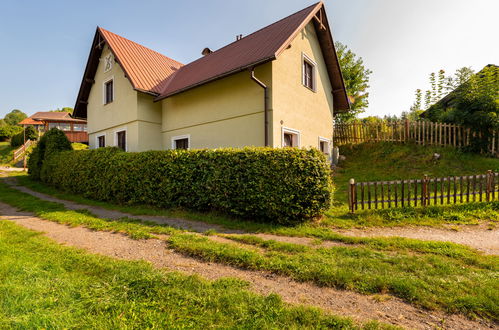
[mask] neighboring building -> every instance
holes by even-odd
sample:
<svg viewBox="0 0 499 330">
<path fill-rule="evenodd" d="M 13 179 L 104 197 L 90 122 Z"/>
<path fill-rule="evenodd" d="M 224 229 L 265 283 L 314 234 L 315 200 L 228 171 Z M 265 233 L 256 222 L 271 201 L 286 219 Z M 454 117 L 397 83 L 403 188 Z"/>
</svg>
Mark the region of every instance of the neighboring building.
<svg viewBox="0 0 499 330">
<path fill-rule="evenodd" d="M 349 110 L 349 104 L 323 3 L 319 2 L 247 36 L 237 36 L 237 40 L 216 51 L 205 48 L 200 59 L 185 65 L 101 28 L 97 28 L 73 114 L 77 118 L 88 118 L 90 148 L 118 146 L 128 151 L 141 151 L 155 149 L 241 147 L 247 146 L 296 147 L 316 147 L 328 154 L 331 147 L 334 113 Z"/>
<path fill-rule="evenodd" d="M 87 130 L 87 120 L 72 118 L 70 114 L 66 112 L 38 112 L 33 115 L 23 120 L 19 124 L 25 126 L 33 126 L 37 131 L 41 135 L 48 130 L 52 128 L 57 128 L 63 131 L 71 142 L 76 142 L 88 144 L 89 140 Z"/>
</svg>

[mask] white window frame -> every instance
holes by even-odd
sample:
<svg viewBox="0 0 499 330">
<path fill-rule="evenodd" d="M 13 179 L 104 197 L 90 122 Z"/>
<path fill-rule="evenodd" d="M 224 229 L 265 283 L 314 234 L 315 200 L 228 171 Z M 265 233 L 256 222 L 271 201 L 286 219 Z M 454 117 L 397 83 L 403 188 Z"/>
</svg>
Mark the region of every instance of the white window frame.
<svg viewBox="0 0 499 330">
<path fill-rule="evenodd" d="M 191 146 L 191 138 L 190 134 L 184 134 L 186 135 L 181 135 L 172 137 L 171 140 L 171 149 L 176 150 L 175 143 L 177 140 L 186 139 L 188 140 L 188 146 L 187 150 L 190 150 Z"/>
<path fill-rule="evenodd" d="M 117 147 L 118 147 L 118 138 L 117 134 L 124 131 L 125 133 L 125 151 L 128 151 L 128 136 L 127 127 L 122 127 L 124 128 L 121 128 L 114 130 L 113 134 L 114 136 L 114 146 Z"/>
<path fill-rule="evenodd" d="M 318 148 L 322 153 L 321 149 L 321 145 L 320 147 L 321 142 L 326 142 L 328 145 L 327 151 L 329 151 L 325 154 L 328 156 L 331 156 L 331 144 L 332 140 L 324 137 L 319 136 L 318 139 Z"/>
<path fill-rule="evenodd" d="M 297 146 L 294 147 L 300 148 L 301 146 L 301 134 L 299 130 L 294 129 L 286 127 L 281 127 L 281 147 L 284 147 L 284 133 L 293 134 L 297 136 Z"/>
<path fill-rule="evenodd" d="M 102 99 L 103 105 L 105 105 L 113 103 L 116 99 L 115 89 L 114 76 L 110 76 L 112 77 L 109 77 L 103 81 L 102 88 L 103 93 L 102 94 Z M 106 85 L 109 81 L 113 81 L 112 87 L 113 99 L 111 102 L 107 103 L 106 102 Z"/>
<path fill-rule="evenodd" d="M 302 85 L 309 90 L 316 92 L 317 90 L 317 66 L 316 62 L 312 60 L 309 56 L 302 52 L 301 64 L 301 68 L 302 72 L 301 79 Z M 312 80 L 313 88 L 309 88 L 306 84 L 305 81 L 305 77 L 304 62 L 305 62 L 309 63 L 312 67 Z"/>
<path fill-rule="evenodd" d="M 99 139 L 100 137 L 104 137 L 104 148 L 106 145 L 106 135 L 105 133 L 103 134 L 96 135 L 95 139 L 95 143 L 96 149 L 100 148 L 99 145 Z"/>
</svg>

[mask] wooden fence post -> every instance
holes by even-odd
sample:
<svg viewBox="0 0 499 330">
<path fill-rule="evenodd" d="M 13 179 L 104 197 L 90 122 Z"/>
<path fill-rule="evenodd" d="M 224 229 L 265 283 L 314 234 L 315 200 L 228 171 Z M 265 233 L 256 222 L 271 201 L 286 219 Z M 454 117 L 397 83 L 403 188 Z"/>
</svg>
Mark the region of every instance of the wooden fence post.
<svg viewBox="0 0 499 330">
<path fill-rule="evenodd" d="M 428 175 L 424 175 L 422 182 L 422 206 L 427 206 L 428 204 Z"/>
<path fill-rule="evenodd" d="M 353 178 L 349 180 L 349 204 L 350 212 L 353 213 L 354 213 L 355 209 L 356 198 L 355 193 L 356 193 L 355 188 L 355 181 Z"/>
<path fill-rule="evenodd" d="M 486 201 L 489 202 L 490 200 L 490 196 L 492 184 L 492 171 L 490 170 L 487 171 L 486 188 Z"/>
</svg>

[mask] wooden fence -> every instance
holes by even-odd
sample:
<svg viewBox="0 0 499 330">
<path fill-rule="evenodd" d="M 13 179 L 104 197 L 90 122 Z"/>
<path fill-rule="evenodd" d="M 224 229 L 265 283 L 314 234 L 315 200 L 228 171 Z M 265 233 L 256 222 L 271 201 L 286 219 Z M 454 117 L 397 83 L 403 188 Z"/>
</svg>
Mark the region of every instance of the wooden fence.
<svg viewBox="0 0 499 330">
<path fill-rule="evenodd" d="M 37 142 L 38 141 L 31 140 L 27 140 L 25 144 L 24 144 L 13 152 L 13 162 L 15 162 L 17 161 L 24 156 L 27 149 L 31 146 L 36 144 Z"/>
<path fill-rule="evenodd" d="M 348 192 L 349 202 L 349 208 L 352 213 L 360 209 L 379 209 L 397 207 L 410 207 L 436 205 L 453 204 L 499 200 L 499 173 L 488 171 L 487 173 L 478 175 L 431 178 L 425 175 L 422 179 L 369 182 L 360 182 L 356 183 L 354 179 L 350 180 Z"/>
<path fill-rule="evenodd" d="M 461 147 L 470 145 L 470 139 L 475 133 L 468 128 L 453 124 L 437 123 L 425 121 L 398 121 L 396 122 L 366 123 L 359 123 L 337 124 L 334 126 L 333 137 L 334 141 L 337 145 L 368 142 L 412 142 L 424 145 L 431 145 Z M 495 131 L 489 143 L 489 151 L 493 154 L 499 154 L 499 134 Z"/>
</svg>

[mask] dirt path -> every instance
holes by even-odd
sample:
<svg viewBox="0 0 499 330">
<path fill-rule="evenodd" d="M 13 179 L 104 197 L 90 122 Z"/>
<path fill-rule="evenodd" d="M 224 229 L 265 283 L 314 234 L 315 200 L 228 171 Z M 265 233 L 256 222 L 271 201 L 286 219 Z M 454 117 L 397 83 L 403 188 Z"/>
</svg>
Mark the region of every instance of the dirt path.
<svg viewBox="0 0 499 330">
<path fill-rule="evenodd" d="M 455 226 L 459 230 L 449 229 L 443 229 L 431 227 L 411 227 L 377 228 L 342 230 L 338 230 L 339 233 L 346 235 L 364 237 L 387 237 L 396 236 L 424 240 L 447 241 L 466 245 L 481 251 L 487 254 L 499 254 L 499 228 L 490 230 L 484 226 L 476 226 L 464 225 L 462 226 Z M 182 219 L 178 219 L 161 216 L 152 216 L 142 215 L 138 216 L 127 213 L 107 209 L 95 206 L 91 206 L 61 199 L 45 194 L 34 191 L 24 186 L 18 185 L 15 177 L 4 177 L 4 182 L 16 189 L 44 200 L 51 201 L 63 204 L 66 208 L 74 210 L 85 209 L 99 217 L 114 219 L 119 219 L 125 217 L 134 219 L 145 220 L 168 225 L 178 228 L 202 232 L 213 229 L 220 233 L 233 234 L 240 234 L 245 232 L 237 230 L 230 230 L 218 225 Z M 263 239 L 273 239 L 279 241 L 300 244 L 313 244 L 314 240 L 309 238 L 297 237 L 289 237 L 265 234 L 255 234 Z M 320 246 L 326 247 L 344 245 L 341 243 L 325 241 Z"/>
<path fill-rule="evenodd" d="M 237 277 L 249 282 L 251 290 L 257 293 L 266 295 L 272 293 L 277 293 L 287 302 L 293 304 L 303 304 L 315 306 L 339 315 L 348 316 L 361 322 L 373 319 L 392 324 L 415 329 L 433 329 L 438 327 L 452 329 L 487 329 L 493 326 L 481 321 L 471 321 L 460 315 L 449 315 L 439 312 L 431 312 L 420 310 L 394 297 L 388 296 L 386 300 L 358 294 L 353 292 L 318 287 L 312 284 L 296 282 L 288 278 L 264 272 L 248 271 L 214 263 L 206 263 L 177 253 L 169 249 L 164 241 L 156 239 L 144 240 L 133 240 L 124 235 L 105 232 L 92 231 L 82 227 L 71 227 L 40 219 L 29 213 L 19 211 L 8 205 L 0 203 L 0 216 L 4 219 L 10 220 L 29 229 L 44 232 L 46 236 L 60 243 L 84 249 L 90 252 L 126 260 L 147 260 L 157 267 L 192 274 L 196 274 L 208 279 L 217 279 L 223 277 Z"/>
<path fill-rule="evenodd" d="M 82 204 L 71 201 L 61 199 L 45 194 L 34 191 L 21 185 L 18 185 L 15 177 L 3 177 L 2 180 L 11 187 L 23 192 L 44 200 L 63 204 L 67 209 L 74 210 L 79 210 L 83 209 L 87 210 L 98 217 L 110 219 L 119 219 L 127 217 L 128 218 L 149 221 L 161 224 L 165 224 L 177 228 L 200 232 L 204 232 L 208 230 L 213 229 L 221 233 L 242 233 L 242 231 L 234 230 L 229 230 L 221 226 L 214 224 L 210 224 L 198 221 L 194 221 L 183 219 L 171 218 L 164 216 L 156 216 L 142 215 L 138 216 L 119 211 L 106 209 L 101 207 Z"/>
</svg>

